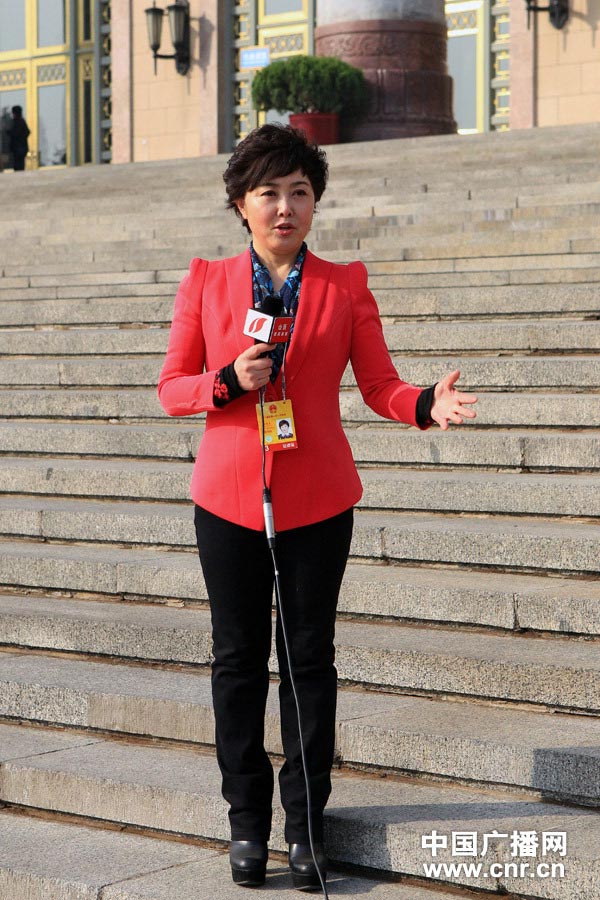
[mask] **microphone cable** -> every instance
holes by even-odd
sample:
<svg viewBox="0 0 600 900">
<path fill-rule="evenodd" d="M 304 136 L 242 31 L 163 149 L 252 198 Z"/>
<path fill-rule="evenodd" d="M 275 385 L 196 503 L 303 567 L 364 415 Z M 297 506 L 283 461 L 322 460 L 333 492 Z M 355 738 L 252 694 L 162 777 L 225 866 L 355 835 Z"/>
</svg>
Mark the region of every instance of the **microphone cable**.
<svg viewBox="0 0 600 900">
<path fill-rule="evenodd" d="M 312 828 L 312 811 L 311 794 L 306 762 L 300 706 L 292 666 L 291 655 L 288 640 L 283 609 L 280 580 L 277 559 L 275 551 L 276 539 L 270 490 L 266 482 L 265 469 L 266 453 L 264 407 L 265 387 L 259 389 L 262 432 L 262 469 L 263 491 L 263 509 L 267 542 L 271 553 L 274 573 L 276 599 L 282 630 L 290 679 L 296 708 L 302 763 L 306 790 L 309 842 L 312 856 L 325 900 L 330 900 L 324 878 L 316 858 Z"/>
</svg>

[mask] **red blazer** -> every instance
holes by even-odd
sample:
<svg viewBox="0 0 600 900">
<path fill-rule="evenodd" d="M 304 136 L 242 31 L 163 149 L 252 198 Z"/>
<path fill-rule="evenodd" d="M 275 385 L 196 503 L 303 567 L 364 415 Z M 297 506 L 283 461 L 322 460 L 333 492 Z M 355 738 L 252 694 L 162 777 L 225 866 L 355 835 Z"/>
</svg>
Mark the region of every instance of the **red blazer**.
<svg viewBox="0 0 600 900">
<path fill-rule="evenodd" d="M 362 495 L 362 487 L 340 419 L 339 400 L 340 381 L 350 360 L 364 401 L 379 415 L 416 426 L 415 407 L 421 389 L 399 379 L 384 341 L 377 305 L 367 286 L 367 271 L 360 261 L 345 265 L 329 263 L 308 252 L 304 263 L 297 316 L 286 360 L 287 397 L 292 400 L 298 449 L 266 453 L 266 477 L 271 489 L 276 530 L 285 530 L 323 520 L 355 505 Z M 248 249 L 237 257 L 209 262 L 195 257 L 177 292 L 167 352 L 158 383 L 158 397 L 167 414 L 180 417 L 207 411 L 206 426 L 193 470 L 190 492 L 194 502 L 224 519 L 257 530 L 263 530 L 261 452 L 256 413 L 257 391 L 249 392 L 219 409 L 213 402 L 214 374 L 254 343 L 242 333 L 247 311 L 253 304 L 251 256 Z M 281 398 L 280 375 L 274 385 L 269 385 L 265 399 Z"/>
</svg>

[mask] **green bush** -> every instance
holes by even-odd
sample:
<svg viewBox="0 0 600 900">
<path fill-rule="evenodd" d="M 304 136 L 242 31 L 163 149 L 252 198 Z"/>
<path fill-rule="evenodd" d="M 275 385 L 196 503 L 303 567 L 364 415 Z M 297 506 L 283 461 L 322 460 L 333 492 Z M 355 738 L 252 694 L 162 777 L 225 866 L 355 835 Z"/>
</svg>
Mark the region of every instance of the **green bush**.
<svg viewBox="0 0 600 900">
<path fill-rule="evenodd" d="M 335 57 L 294 56 L 284 61 L 274 61 L 255 74 L 252 86 L 252 98 L 254 106 L 257 110 L 275 109 L 280 112 L 304 113 L 308 112 L 339 113 L 344 117 L 356 119 L 365 114 L 368 106 L 368 87 L 362 71 Z"/>
</svg>

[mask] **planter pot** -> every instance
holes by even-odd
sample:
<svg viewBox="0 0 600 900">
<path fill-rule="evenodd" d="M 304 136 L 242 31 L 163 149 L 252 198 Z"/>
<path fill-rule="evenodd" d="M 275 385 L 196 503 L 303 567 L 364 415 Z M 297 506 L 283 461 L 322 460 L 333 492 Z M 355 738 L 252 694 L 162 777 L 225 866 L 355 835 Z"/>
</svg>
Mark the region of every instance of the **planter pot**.
<svg viewBox="0 0 600 900">
<path fill-rule="evenodd" d="M 315 113 L 308 113 L 290 114 L 289 121 L 292 126 L 301 130 L 306 134 L 307 139 L 319 145 L 339 143 L 339 113 Z"/>
</svg>

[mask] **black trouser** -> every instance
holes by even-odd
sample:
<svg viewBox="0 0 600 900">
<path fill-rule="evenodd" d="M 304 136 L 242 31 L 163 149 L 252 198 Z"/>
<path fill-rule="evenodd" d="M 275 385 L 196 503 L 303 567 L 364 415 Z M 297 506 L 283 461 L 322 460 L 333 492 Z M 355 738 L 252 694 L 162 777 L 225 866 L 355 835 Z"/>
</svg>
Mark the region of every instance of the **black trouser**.
<svg viewBox="0 0 600 900">
<path fill-rule="evenodd" d="M 14 171 L 23 171 L 25 168 L 25 163 L 26 153 L 13 152 L 13 165 Z"/>
<path fill-rule="evenodd" d="M 274 781 L 272 765 L 264 748 L 264 717 L 269 684 L 268 658 L 270 654 L 272 627 L 273 565 L 264 534 L 226 521 L 195 505 L 195 523 L 199 554 L 210 601 L 213 635 L 212 690 L 216 732 L 216 753 L 222 776 L 222 792 L 230 807 L 231 840 L 269 839 Z M 334 755 L 337 671 L 334 665 L 334 637 L 337 600 L 352 537 L 353 509 L 321 522 L 278 533 L 276 550 L 282 590 L 282 603 L 301 715 L 307 767 L 310 779 L 313 834 L 315 841 L 323 839 L 323 811 L 331 791 L 330 774 Z M 278 611 L 276 626 L 276 643 L 280 676 L 279 694 L 282 742 L 286 759 L 279 774 L 281 800 L 286 813 L 285 841 L 308 843 L 307 803 L 295 707 Z"/>
</svg>

